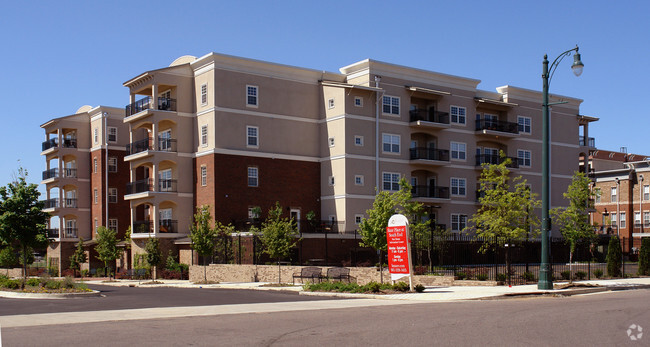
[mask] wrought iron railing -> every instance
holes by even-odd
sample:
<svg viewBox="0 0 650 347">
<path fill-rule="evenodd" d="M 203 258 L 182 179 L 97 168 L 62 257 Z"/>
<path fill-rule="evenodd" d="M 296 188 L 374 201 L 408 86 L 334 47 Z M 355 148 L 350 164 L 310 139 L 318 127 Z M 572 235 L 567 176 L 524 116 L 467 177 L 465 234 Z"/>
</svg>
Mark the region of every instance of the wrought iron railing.
<svg viewBox="0 0 650 347">
<path fill-rule="evenodd" d="M 54 208 L 58 208 L 59 206 L 59 199 L 57 198 L 51 198 L 53 199 L 44 200 L 44 208 L 47 209 Z"/>
<path fill-rule="evenodd" d="M 47 228 L 48 238 L 59 238 L 59 228 L 49 228 L 48 230 Z"/>
<path fill-rule="evenodd" d="M 410 118 L 410 122 L 423 121 L 444 124 L 449 124 L 449 112 L 443 112 L 435 111 L 434 108 L 429 108 L 428 110 L 424 109 L 410 110 L 409 112 Z"/>
<path fill-rule="evenodd" d="M 177 192 L 177 180 L 173 179 L 160 179 L 158 183 L 158 191 L 161 192 Z"/>
<path fill-rule="evenodd" d="M 63 146 L 61 147 L 68 148 L 77 148 L 77 139 L 75 138 L 64 138 L 63 141 Z"/>
<path fill-rule="evenodd" d="M 151 105 L 151 96 L 147 96 L 131 104 L 127 105 L 126 105 L 125 109 L 126 113 L 126 117 L 128 117 L 134 114 L 136 114 L 144 110 L 152 108 Z"/>
<path fill-rule="evenodd" d="M 143 193 L 141 192 L 153 191 L 153 179 L 149 178 L 146 179 L 138 180 L 127 184 L 127 195 L 130 194 Z"/>
<path fill-rule="evenodd" d="M 158 145 L 157 150 L 160 151 L 173 152 L 177 152 L 177 140 L 175 139 L 158 137 Z"/>
<path fill-rule="evenodd" d="M 480 166 L 483 164 L 492 164 L 496 165 L 501 163 L 507 158 L 511 159 L 510 164 L 506 167 L 513 168 L 519 168 L 518 158 L 512 157 L 502 157 L 497 154 L 476 154 L 476 166 Z"/>
<path fill-rule="evenodd" d="M 589 137 L 587 138 L 587 142 L 585 142 L 585 136 L 579 136 L 579 145 L 582 146 L 586 146 L 595 148 L 595 138 L 593 137 Z"/>
<path fill-rule="evenodd" d="M 410 148 L 410 159 L 413 160 L 419 159 L 441 161 L 450 161 L 449 150 L 421 147 L 415 148 Z"/>
<path fill-rule="evenodd" d="M 44 151 L 51 148 L 58 147 L 58 138 L 52 138 L 48 140 L 43 142 L 42 145 L 42 151 Z"/>
<path fill-rule="evenodd" d="M 518 123 L 498 120 L 484 119 L 476 119 L 476 131 L 489 130 L 517 134 L 519 133 L 518 128 Z"/>
<path fill-rule="evenodd" d="M 411 191 L 412 197 L 417 198 L 417 197 L 430 198 L 449 199 L 449 187 L 437 186 L 418 185 L 412 187 Z"/>
<path fill-rule="evenodd" d="M 43 171 L 42 175 L 42 179 L 45 180 L 52 178 L 57 178 L 58 176 L 58 168 L 54 168 L 47 170 Z"/>
<path fill-rule="evenodd" d="M 153 222 L 149 220 L 143 220 L 139 221 L 134 221 L 133 224 L 133 233 L 152 233 L 153 231 Z"/>
<path fill-rule="evenodd" d="M 151 144 L 152 140 L 151 138 L 147 138 L 145 139 L 139 140 L 132 143 L 126 145 L 126 155 L 129 155 L 138 153 L 153 149 Z"/>
<path fill-rule="evenodd" d="M 166 219 L 163 219 L 159 220 L 159 232 L 162 233 L 178 233 L 178 226 L 177 228 L 178 221 L 176 220 Z"/>
</svg>

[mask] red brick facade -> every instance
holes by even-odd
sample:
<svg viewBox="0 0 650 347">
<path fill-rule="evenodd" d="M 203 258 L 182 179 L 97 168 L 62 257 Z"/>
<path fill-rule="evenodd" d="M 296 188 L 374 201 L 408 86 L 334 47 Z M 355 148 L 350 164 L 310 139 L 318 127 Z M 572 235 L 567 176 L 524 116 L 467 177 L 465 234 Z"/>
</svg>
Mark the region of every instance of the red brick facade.
<svg viewBox="0 0 650 347">
<path fill-rule="evenodd" d="M 130 202 L 123 200 L 126 193 L 126 187 L 130 177 L 129 173 L 130 167 L 129 163 L 124 161 L 125 151 L 117 150 L 109 150 L 109 158 L 117 158 L 117 172 L 108 172 L 108 178 L 109 188 L 117 188 L 117 203 L 108 203 L 108 219 L 118 219 L 118 239 L 124 238 L 127 229 L 130 225 Z M 90 162 L 91 176 L 90 191 L 91 195 L 90 199 L 91 209 L 90 230 L 92 230 L 92 238 L 95 238 L 95 220 L 96 218 L 99 226 L 108 226 L 108 222 L 106 219 L 106 208 L 107 194 L 105 182 L 106 176 L 106 159 L 104 150 L 95 150 L 90 153 Z M 95 189 L 97 189 L 97 202 L 95 202 Z M 97 169 L 95 172 L 95 160 L 97 160 Z"/>
</svg>

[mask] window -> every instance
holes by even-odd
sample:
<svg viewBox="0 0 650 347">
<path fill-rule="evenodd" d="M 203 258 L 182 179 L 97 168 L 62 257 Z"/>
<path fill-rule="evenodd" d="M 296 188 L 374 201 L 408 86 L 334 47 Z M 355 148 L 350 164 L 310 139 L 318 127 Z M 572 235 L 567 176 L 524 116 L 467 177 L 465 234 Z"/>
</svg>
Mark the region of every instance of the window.
<svg viewBox="0 0 650 347">
<path fill-rule="evenodd" d="M 108 222 L 108 229 L 115 231 L 117 231 L 118 225 L 118 220 L 116 219 L 109 219 Z"/>
<path fill-rule="evenodd" d="M 108 171 L 113 173 L 118 171 L 118 169 L 117 158 L 113 157 L 109 157 L 108 160 Z"/>
<path fill-rule="evenodd" d="M 518 129 L 519 133 L 530 134 L 531 134 L 531 118 L 529 117 L 518 116 L 517 119 L 518 125 Z"/>
<path fill-rule="evenodd" d="M 363 186 L 364 184 L 364 176 L 362 175 L 355 175 L 355 185 Z"/>
<path fill-rule="evenodd" d="M 450 107 L 451 123 L 452 123 L 464 125 L 466 124 L 466 107 L 452 106 Z"/>
<path fill-rule="evenodd" d="M 258 105 L 258 87 L 256 86 L 247 85 L 246 87 L 247 93 L 247 100 L 246 105 L 249 106 L 257 107 Z"/>
<path fill-rule="evenodd" d="M 117 188 L 109 188 L 108 193 L 109 191 L 108 198 L 108 202 L 111 203 L 117 203 L 118 199 L 118 195 Z"/>
<path fill-rule="evenodd" d="M 394 153 L 399 154 L 400 152 L 400 135 L 383 134 L 382 140 L 383 146 L 383 152 L 388 153 Z"/>
<path fill-rule="evenodd" d="M 117 128 L 115 127 L 108 127 L 108 141 L 111 142 L 117 142 Z"/>
<path fill-rule="evenodd" d="M 328 109 L 331 109 L 335 107 L 335 102 L 333 98 L 329 99 L 328 100 Z"/>
<path fill-rule="evenodd" d="M 207 167 L 204 165 L 202 165 L 200 169 L 201 171 L 201 186 L 207 186 Z"/>
<path fill-rule="evenodd" d="M 384 114 L 399 115 L 399 105 L 400 99 L 397 97 L 387 96 L 383 96 L 382 102 L 383 108 L 382 106 L 382 111 Z"/>
<path fill-rule="evenodd" d="M 595 188 L 594 191 L 595 199 L 595 203 L 600 203 L 601 201 L 601 189 L 599 188 Z"/>
<path fill-rule="evenodd" d="M 626 213 L 624 212 L 620 212 L 620 228 L 626 228 Z"/>
<path fill-rule="evenodd" d="M 466 194 L 466 179 L 464 178 L 451 178 L 451 195 L 454 196 L 465 196 Z"/>
<path fill-rule="evenodd" d="M 643 214 L 643 219 L 644 227 L 646 227 L 650 226 L 650 212 L 646 211 L 644 211 Z"/>
<path fill-rule="evenodd" d="M 466 143 L 452 142 L 450 143 L 451 153 L 451 157 L 452 159 L 461 160 L 466 160 Z"/>
<path fill-rule="evenodd" d="M 617 225 L 617 214 L 615 213 L 611 213 L 610 216 L 611 225 L 614 227 L 618 226 Z"/>
<path fill-rule="evenodd" d="M 261 210 L 259 206 L 255 206 L 251 207 L 248 207 L 248 218 L 251 219 L 255 219 L 260 217 L 260 215 L 259 215 Z"/>
<path fill-rule="evenodd" d="M 644 185 L 643 188 L 643 200 L 650 200 L 650 185 Z"/>
<path fill-rule="evenodd" d="M 169 129 L 159 132 L 158 137 L 158 150 L 163 151 L 175 151 L 175 148 L 172 147 L 172 144 L 171 129 Z"/>
<path fill-rule="evenodd" d="M 519 166 L 530 167 L 531 165 L 531 151 L 525 150 L 518 150 L 517 153 L 518 162 Z"/>
<path fill-rule="evenodd" d="M 98 220 L 96 217 L 94 220 L 94 232 L 97 233 L 99 224 L 98 225 Z"/>
<path fill-rule="evenodd" d="M 611 187 L 611 202 L 617 202 L 617 188 L 615 187 Z"/>
<path fill-rule="evenodd" d="M 258 168 L 256 167 L 248 167 L 248 186 L 251 187 L 257 187 L 258 185 Z"/>
<path fill-rule="evenodd" d="M 328 185 L 330 186 L 334 186 L 335 184 L 335 180 L 334 176 L 329 176 L 328 181 Z"/>
<path fill-rule="evenodd" d="M 96 187 L 93 192 L 94 202 L 94 204 L 98 204 L 98 190 Z"/>
<path fill-rule="evenodd" d="M 201 146 L 203 147 L 207 147 L 208 143 L 208 126 L 206 125 L 202 125 L 201 128 Z"/>
<path fill-rule="evenodd" d="M 247 147 L 251 147 L 258 148 L 259 144 L 259 138 L 258 136 L 259 128 L 254 126 L 247 126 Z"/>
<path fill-rule="evenodd" d="M 165 170 L 159 171 L 159 188 L 161 192 L 169 192 L 174 191 L 172 176 L 172 171 L 171 169 L 167 169 Z"/>
<path fill-rule="evenodd" d="M 362 221 L 364 216 L 359 214 L 355 215 L 355 224 L 357 225 L 361 224 Z"/>
<path fill-rule="evenodd" d="M 98 161 L 97 157 L 94 157 L 93 160 L 93 173 L 97 173 L 98 171 Z"/>
<path fill-rule="evenodd" d="M 397 191 L 400 189 L 399 186 L 400 174 L 398 173 L 394 173 L 387 172 L 383 173 L 383 190 L 392 191 Z"/>
<path fill-rule="evenodd" d="M 354 106 L 359 107 L 363 107 L 363 99 L 360 97 L 355 97 L 354 100 Z"/>
<path fill-rule="evenodd" d="M 354 138 L 354 142 L 355 146 L 363 146 L 364 138 L 363 136 L 356 135 Z"/>
<path fill-rule="evenodd" d="M 98 128 L 94 128 L 93 131 L 93 140 L 95 144 L 99 143 L 98 130 Z"/>
<path fill-rule="evenodd" d="M 467 215 L 461 214 L 451 214 L 451 225 L 452 231 L 461 231 L 466 228 L 467 222 Z"/>
<path fill-rule="evenodd" d="M 634 226 L 636 227 L 640 227 L 641 221 L 641 212 L 634 212 Z"/>
<path fill-rule="evenodd" d="M 208 100 L 208 96 L 207 95 L 208 91 L 207 88 L 207 84 L 203 84 L 202 86 L 201 84 L 201 105 L 206 105 Z"/>
<path fill-rule="evenodd" d="M 328 140 L 328 146 L 330 147 L 334 147 L 335 145 L 335 138 L 333 137 L 329 137 Z"/>
</svg>

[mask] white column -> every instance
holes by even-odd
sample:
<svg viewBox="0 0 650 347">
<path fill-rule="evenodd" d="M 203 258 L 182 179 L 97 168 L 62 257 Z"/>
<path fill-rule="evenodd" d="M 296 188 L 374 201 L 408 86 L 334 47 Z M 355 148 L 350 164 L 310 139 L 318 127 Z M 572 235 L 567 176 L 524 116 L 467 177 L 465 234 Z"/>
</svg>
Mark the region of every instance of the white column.
<svg viewBox="0 0 650 347">
<path fill-rule="evenodd" d="M 157 109 L 158 107 L 158 88 L 157 84 L 153 84 L 152 87 L 152 103 L 151 108 L 153 109 Z"/>
<path fill-rule="evenodd" d="M 157 235 L 159 232 L 159 225 L 158 212 L 158 208 L 157 204 L 152 204 L 151 206 L 152 216 L 154 224 L 154 235 Z"/>
</svg>

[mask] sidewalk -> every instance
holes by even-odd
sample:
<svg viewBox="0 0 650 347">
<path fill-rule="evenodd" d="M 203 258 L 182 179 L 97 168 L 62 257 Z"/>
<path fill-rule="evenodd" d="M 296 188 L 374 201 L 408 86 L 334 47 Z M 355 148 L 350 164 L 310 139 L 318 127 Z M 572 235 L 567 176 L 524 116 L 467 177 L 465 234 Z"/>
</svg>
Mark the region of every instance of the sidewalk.
<svg viewBox="0 0 650 347">
<path fill-rule="evenodd" d="M 86 281 L 87 284 L 109 285 L 117 286 L 154 287 L 204 288 L 263 290 L 288 291 L 297 292 L 301 295 L 326 296 L 348 298 L 365 298 L 389 300 L 404 300 L 436 302 L 504 298 L 522 296 L 551 295 L 576 295 L 608 291 L 631 289 L 650 288 L 650 278 L 631 278 L 629 279 L 601 280 L 579 281 L 573 283 L 579 286 L 566 289 L 542 290 L 537 289 L 537 284 L 514 286 L 460 286 L 438 287 L 427 287 L 423 293 L 384 294 L 362 294 L 319 292 L 307 292 L 302 290 L 302 285 L 283 287 L 265 287 L 266 283 L 261 282 L 241 283 L 193 284 L 188 281 L 174 280 L 158 280 L 162 284 L 146 284 L 146 281 L 128 280 L 118 280 L 114 282 L 103 282 L 99 280 Z M 554 285 L 563 285 L 567 282 L 561 282 Z"/>
</svg>

